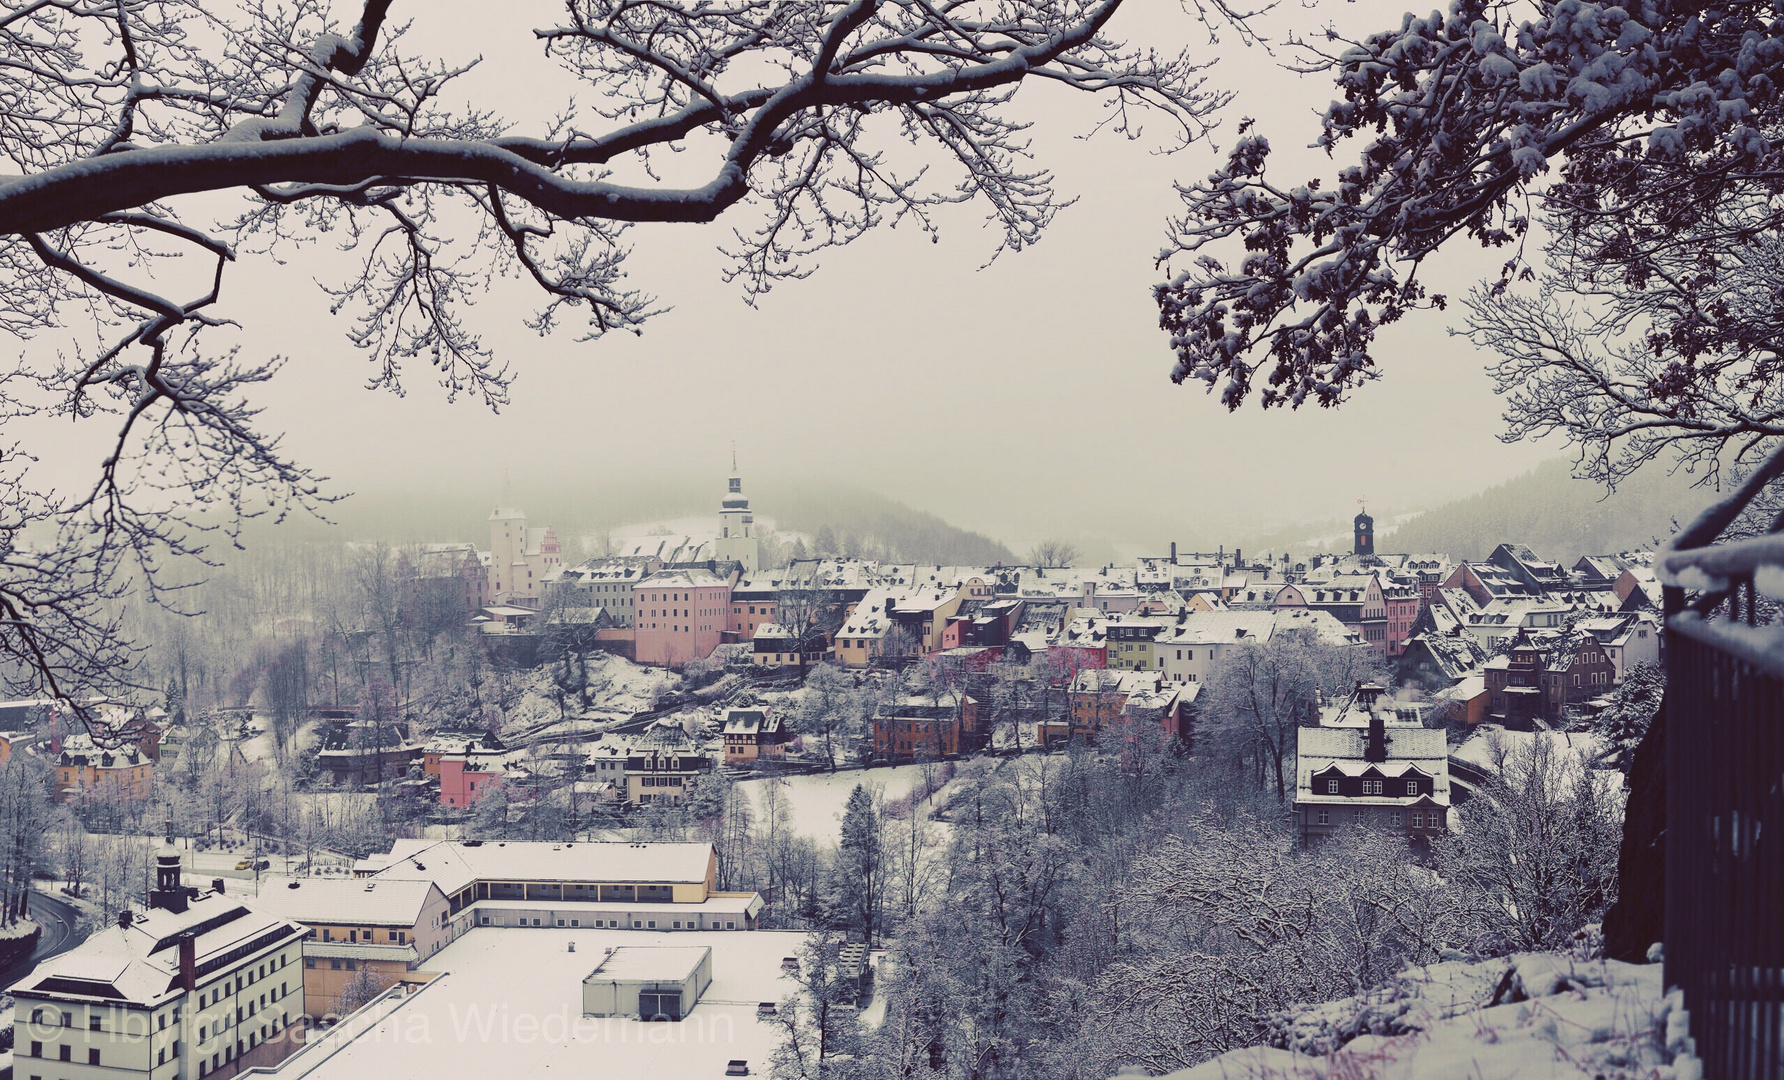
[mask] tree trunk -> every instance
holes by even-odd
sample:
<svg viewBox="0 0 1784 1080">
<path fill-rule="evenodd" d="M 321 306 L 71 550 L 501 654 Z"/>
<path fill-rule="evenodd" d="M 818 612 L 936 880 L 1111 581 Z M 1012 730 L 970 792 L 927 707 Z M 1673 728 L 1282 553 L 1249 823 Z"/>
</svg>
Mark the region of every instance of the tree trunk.
<svg viewBox="0 0 1784 1080">
<path fill-rule="evenodd" d="M 1635 752 L 1628 780 L 1629 789 L 1618 866 L 1618 899 L 1606 913 L 1603 924 L 1605 954 L 1608 958 L 1637 963 L 1645 962 L 1649 946 L 1664 939 L 1665 918 L 1665 829 L 1666 823 L 1665 746 L 1668 709 L 1664 702 Z"/>
</svg>

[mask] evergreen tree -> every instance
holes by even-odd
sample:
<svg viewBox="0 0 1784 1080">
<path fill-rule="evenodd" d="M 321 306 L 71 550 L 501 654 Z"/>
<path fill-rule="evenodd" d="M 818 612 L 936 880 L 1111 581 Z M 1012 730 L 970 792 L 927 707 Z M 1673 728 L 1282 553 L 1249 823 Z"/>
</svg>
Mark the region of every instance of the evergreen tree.
<svg viewBox="0 0 1784 1080">
<path fill-rule="evenodd" d="M 1596 718 L 1595 729 L 1613 749 L 1615 765 L 1626 777 L 1630 772 L 1635 751 L 1661 707 L 1665 687 L 1664 672 L 1657 665 L 1641 664 L 1630 668 L 1612 696 L 1612 705 Z"/>
<path fill-rule="evenodd" d="M 864 785 L 856 785 L 846 803 L 836 861 L 832 875 L 830 900 L 833 918 L 841 927 L 858 934 L 871 948 L 882 927 L 887 859 L 879 811 L 873 796 Z"/>
</svg>

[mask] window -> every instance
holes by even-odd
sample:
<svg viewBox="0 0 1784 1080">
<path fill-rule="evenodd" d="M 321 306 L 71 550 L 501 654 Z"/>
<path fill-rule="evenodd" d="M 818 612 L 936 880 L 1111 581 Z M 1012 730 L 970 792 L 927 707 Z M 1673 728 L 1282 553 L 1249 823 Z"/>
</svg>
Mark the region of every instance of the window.
<svg viewBox="0 0 1784 1080">
<path fill-rule="evenodd" d="M 87 1054 L 87 1064 L 95 1066 L 100 1065 L 100 1050 L 97 1048 L 89 1048 Z M 164 1063 L 165 1053 L 165 1049 L 162 1049 L 161 1054 Z"/>
<path fill-rule="evenodd" d="M 90 1031 L 97 1031 L 101 1030 L 101 1017 L 96 1014 L 90 1014 L 88 1018 Z"/>
<path fill-rule="evenodd" d="M 316 966 L 316 961 L 314 957 L 304 957 L 304 965 L 306 969 L 314 969 Z"/>
<path fill-rule="evenodd" d="M 1330 824 L 1330 810 L 1322 808 L 1317 811 L 1317 815 L 1316 819 L 1318 824 L 1322 825 L 1326 825 Z"/>
<path fill-rule="evenodd" d="M 1406 783 L 1406 795 L 1411 796 L 1418 794 L 1418 786 L 1416 780 L 1408 780 Z"/>
<path fill-rule="evenodd" d="M 71 1061 L 71 1047 L 68 1045 L 63 1045 L 59 1047 L 59 1060 L 66 1062 Z"/>
<path fill-rule="evenodd" d="M 1365 780 L 1363 783 L 1363 795 L 1380 795 L 1383 791 L 1383 782 L 1379 780 Z"/>
<path fill-rule="evenodd" d="M 1424 823 L 1424 816 L 1422 812 L 1418 811 L 1413 811 L 1411 815 L 1411 824 L 1413 828 L 1422 828 Z"/>
<path fill-rule="evenodd" d="M 1390 817 L 1390 821 L 1393 826 L 1398 827 L 1402 825 L 1403 821 L 1403 816 L 1401 811 L 1396 809 L 1391 812 Z"/>
<path fill-rule="evenodd" d="M 41 1041 L 31 1041 L 30 1056 L 34 1058 L 38 1058 L 42 1056 L 42 1045 Z"/>
<path fill-rule="evenodd" d="M 1338 779 L 1328 779 L 1326 783 L 1326 790 L 1328 794 L 1338 794 L 1340 786 Z"/>
</svg>

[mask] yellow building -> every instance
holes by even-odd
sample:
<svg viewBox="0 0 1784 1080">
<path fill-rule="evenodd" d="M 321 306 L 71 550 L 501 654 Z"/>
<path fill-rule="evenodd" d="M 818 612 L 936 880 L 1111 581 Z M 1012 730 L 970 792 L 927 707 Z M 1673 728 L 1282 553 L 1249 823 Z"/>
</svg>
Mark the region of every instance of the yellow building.
<svg viewBox="0 0 1784 1080">
<path fill-rule="evenodd" d="M 304 1012 L 313 1019 L 342 1014 L 363 1003 L 362 997 L 397 984 L 424 982 L 433 977 L 418 967 L 471 925 L 468 919 L 456 926 L 450 917 L 449 900 L 432 881 L 393 879 L 270 878 L 263 881 L 255 908 L 309 927 L 312 935 L 303 943 Z"/>
<path fill-rule="evenodd" d="M 146 801 L 153 793 L 153 761 L 134 745 L 115 748 L 97 747 L 89 734 L 79 733 L 66 738 L 54 764 L 55 795 L 58 800 L 65 800 L 79 794 L 130 802 Z"/>
<path fill-rule="evenodd" d="M 451 899 L 449 937 L 471 926 L 504 926 L 626 928 L 654 930 L 752 930 L 763 903 L 755 892 L 720 892 L 717 887 L 717 858 L 710 843 L 585 843 L 398 840 L 388 856 L 374 856 L 355 865 L 355 874 L 364 880 L 429 880 Z"/>
</svg>

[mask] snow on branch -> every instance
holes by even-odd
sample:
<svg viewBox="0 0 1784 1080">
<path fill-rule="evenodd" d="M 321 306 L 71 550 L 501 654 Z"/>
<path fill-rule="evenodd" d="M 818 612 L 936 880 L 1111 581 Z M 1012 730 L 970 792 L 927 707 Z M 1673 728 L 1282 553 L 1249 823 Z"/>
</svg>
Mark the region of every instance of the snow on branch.
<svg viewBox="0 0 1784 1080">
<path fill-rule="evenodd" d="M 0 460 L 0 644 L 7 688 L 62 697 L 128 679 L 129 656 L 103 612 L 134 588 L 172 603 L 169 560 L 204 559 L 212 540 L 236 540 L 243 519 L 326 506 L 322 479 L 289 458 L 260 423 L 254 396 L 280 362 L 235 353 L 224 279 L 242 259 L 274 259 L 325 233 L 351 253 L 351 270 L 323 286 L 371 363 L 370 386 L 402 392 L 409 365 L 424 361 L 445 390 L 501 406 L 512 371 L 485 347 L 464 311 L 498 273 L 534 282 L 543 298 L 531 324 L 544 333 L 577 319 L 587 337 L 637 329 L 661 307 L 625 279 L 629 223 L 728 221 L 732 275 L 749 299 L 812 268 L 819 251 L 904 219 L 933 230 L 931 211 L 942 204 L 981 199 L 1009 250 L 1031 244 L 1063 204 L 1008 106 L 1020 85 L 1039 79 L 1098 97 L 1109 107 L 1101 127 L 1134 137 L 1141 114 L 1168 118 L 1176 146 L 1204 136 L 1223 97 L 1204 86 L 1204 60 L 1121 44 L 1109 31 L 1125 0 L 730 0 L 568 0 L 557 25 L 519 29 L 587 92 L 564 114 L 506 118 L 457 95 L 471 64 L 419 57 L 407 46 L 400 5 L 366 0 L 341 24 L 327 0 L 0 0 L 0 52 L 9 70 L 0 148 L 9 166 L 0 182 L 0 326 L 21 338 L 53 338 L 0 379 L 0 415 L 115 421 L 117 433 L 91 490 L 66 500 L 37 493 L 22 449 Z M 661 181 L 654 164 L 667 151 L 702 164 L 688 184 Z M 1245 14 L 1213 0 L 1190 15 L 1246 35 Z M 917 156 L 888 153 L 900 141 L 917 147 Z"/>
</svg>

